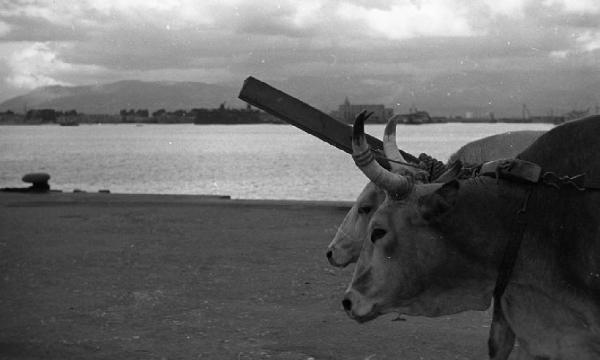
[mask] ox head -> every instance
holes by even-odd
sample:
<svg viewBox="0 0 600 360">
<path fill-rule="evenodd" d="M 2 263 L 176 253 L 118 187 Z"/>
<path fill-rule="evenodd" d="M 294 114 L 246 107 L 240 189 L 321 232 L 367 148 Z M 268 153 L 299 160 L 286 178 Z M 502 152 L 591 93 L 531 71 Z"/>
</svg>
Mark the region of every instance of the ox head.
<svg viewBox="0 0 600 360">
<path fill-rule="evenodd" d="M 364 188 L 338 228 L 338 230 L 328 247 L 326 255 L 331 265 L 338 267 L 344 267 L 357 261 L 362 247 L 363 239 L 365 238 L 368 224 L 372 216 L 379 207 L 385 198 L 385 192 L 371 181 Z M 384 131 L 383 142 L 383 148 L 385 156 L 390 160 L 391 171 L 395 173 L 411 176 L 421 182 L 426 182 L 429 174 L 425 171 L 414 168 L 407 168 L 399 164 L 407 162 L 401 154 L 396 143 L 396 121 L 393 117 L 389 119 Z M 368 115 L 363 112 L 362 116 L 367 119 Z"/>
<path fill-rule="evenodd" d="M 366 117 L 363 113 L 357 117 L 354 128 L 353 147 L 353 156 L 358 167 L 373 183 L 385 191 L 386 197 L 384 201 L 371 217 L 353 278 L 342 303 L 349 316 L 360 322 L 371 320 L 381 314 L 395 312 L 411 315 L 437 316 L 472 309 L 486 309 L 490 302 L 488 281 L 473 281 L 471 262 L 451 244 L 437 225 L 451 213 L 459 192 L 459 184 L 456 180 L 445 184 L 416 184 L 413 175 L 390 172 L 375 162 L 364 135 L 364 121 Z"/>
<path fill-rule="evenodd" d="M 328 247 L 326 255 L 330 264 L 337 267 L 344 267 L 357 261 L 362 247 L 363 241 L 366 235 L 368 224 L 373 214 L 381 204 L 385 198 L 385 192 L 370 181 L 362 191 L 354 204 L 348 212 L 342 222 L 339 226 L 337 232 Z"/>
</svg>

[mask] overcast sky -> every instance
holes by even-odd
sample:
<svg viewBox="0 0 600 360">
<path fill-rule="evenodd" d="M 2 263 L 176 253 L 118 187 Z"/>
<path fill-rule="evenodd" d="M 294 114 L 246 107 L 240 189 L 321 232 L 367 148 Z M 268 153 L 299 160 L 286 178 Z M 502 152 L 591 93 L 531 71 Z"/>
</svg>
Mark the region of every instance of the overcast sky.
<svg viewBox="0 0 600 360">
<path fill-rule="evenodd" d="M 6 0 L 0 2 L 0 101 L 40 86 L 57 84 L 76 85 L 103 83 L 127 79 L 191 81 L 238 84 L 250 74 L 267 81 L 280 81 L 292 78 L 351 79 L 386 90 L 391 95 L 382 101 L 390 102 L 415 88 L 424 89 L 429 85 L 443 87 L 443 94 L 451 98 L 454 80 L 472 76 L 470 82 L 488 82 L 487 87 L 501 86 L 505 79 L 511 85 L 502 89 L 509 96 L 518 97 L 523 77 L 532 76 L 536 87 L 556 87 L 567 82 L 567 87 L 600 80 L 600 0 L 485 0 L 481 1 L 441 0 L 386 1 L 372 0 L 312 0 L 290 1 L 244 0 L 38 0 Z"/>
</svg>

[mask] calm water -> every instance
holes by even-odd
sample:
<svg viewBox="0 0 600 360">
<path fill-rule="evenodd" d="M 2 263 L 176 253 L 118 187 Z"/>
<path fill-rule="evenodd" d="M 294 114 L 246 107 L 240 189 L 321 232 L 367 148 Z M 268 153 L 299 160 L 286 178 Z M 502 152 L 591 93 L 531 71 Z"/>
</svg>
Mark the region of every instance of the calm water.
<svg viewBox="0 0 600 360">
<path fill-rule="evenodd" d="M 116 193 L 215 194 L 230 195 L 235 198 L 298 199 L 323 200 L 354 200 L 367 181 L 355 167 L 350 156 L 291 126 L 273 125 L 200 126 L 196 125 L 84 125 L 76 127 L 44 126 L 0 126 L 0 187 L 26 186 L 20 179 L 25 173 L 42 171 L 51 174 L 51 188 L 70 192 L 76 189 L 94 192 L 104 188 Z M 398 126 L 398 143 L 402 149 L 416 155 L 423 151 L 444 161 L 461 146 L 468 142 L 482 137 L 507 131 L 528 129 L 547 130 L 553 126 L 544 124 L 437 124 L 414 126 Z M 384 125 L 367 125 L 367 132 L 381 139 Z"/>
</svg>

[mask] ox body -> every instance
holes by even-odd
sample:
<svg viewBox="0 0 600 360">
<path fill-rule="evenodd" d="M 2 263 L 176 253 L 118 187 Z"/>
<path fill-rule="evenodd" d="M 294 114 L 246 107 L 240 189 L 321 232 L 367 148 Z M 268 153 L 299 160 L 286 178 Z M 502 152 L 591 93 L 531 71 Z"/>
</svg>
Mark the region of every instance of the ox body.
<svg viewBox="0 0 600 360">
<path fill-rule="evenodd" d="M 553 359 L 600 359 L 600 191 L 593 189 L 582 190 L 568 183 L 528 184 L 513 180 L 479 177 L 443 184 L 417 184 L 410 175 L 399 175 L 386 170 L 374 162 L 362 134 L 364 130 L 361 121 L 357 121 L 354 142 L 354 158 L 360 169 L 378 186 L 385 190 L 385 199 L 372 216 L 352 281 L 344 297 L 343 305 L 349 316 L 360 322 L 368 321 L 382 314 L 393 312 L 410 315 L 437 316 L 469 310 L 484 310 L 489 307 L 505 248 L 517 234 L 515 230 L 523 224 L 522 240 L 512 273 L 500 302 L 504 320 L 516 336 L 526 356 Z M 600 117 L 591 117 L 558 126 L 540 137 L 536 142 L 520 154 L 519 158 L 539 165 L 546 174 L 573 176 L 583 174 L 594 183 L 600 175 Z"/>
</svg>

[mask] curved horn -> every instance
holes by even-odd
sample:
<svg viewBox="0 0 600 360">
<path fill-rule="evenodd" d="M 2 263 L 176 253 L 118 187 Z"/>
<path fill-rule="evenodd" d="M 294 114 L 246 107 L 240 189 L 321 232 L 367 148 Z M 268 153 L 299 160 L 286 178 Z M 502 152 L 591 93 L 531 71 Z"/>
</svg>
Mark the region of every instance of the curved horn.
<svg viewBox="0 0 600 360">
<path fill-rule="evenodd" d="M 365 110 L 356 117 L 353 129 L 353 137 L 352 142 L 353 154 L 353 158 L 356 164 L 359 168 L 373 183 L 392 194 L 401 195 L 406 193 L 412 189 L 412 181 L 407 177 L 397 174 L 392 173 L 384 168 L 375 161 L 374 156 L 367 142 L 364 130 L 364 122 L 372 113 L 367 114 Z"/>
<path fill-rule="evenodd" d="M 385 156 L 392 161 L 390 161 L 391 170 L 395 172 L 405 167 L 397 162 L 403 163 L 407 162 L 400 152 L 397 145 L 396 138 L 396 117 L 392 116 L 388 121 L 384 131 L 383 142 L 383 148 Z"/>
</svg>

